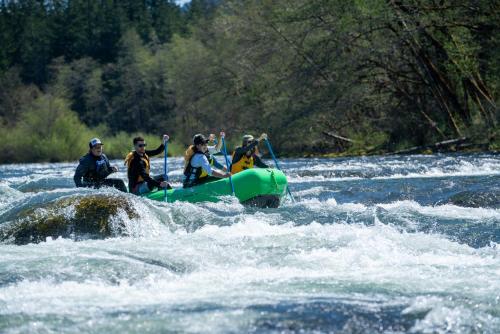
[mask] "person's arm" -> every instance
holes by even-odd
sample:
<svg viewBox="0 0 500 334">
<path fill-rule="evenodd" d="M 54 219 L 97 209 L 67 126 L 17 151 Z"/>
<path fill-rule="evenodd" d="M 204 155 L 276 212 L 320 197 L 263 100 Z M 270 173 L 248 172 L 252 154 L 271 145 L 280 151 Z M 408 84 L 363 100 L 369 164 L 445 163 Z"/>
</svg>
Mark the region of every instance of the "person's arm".
<svg viewBox="0 0 500 334">
<path fill-rule="evenodd" d="M 218 170 L 213 169 L 215 170 L 212 170 L 212 176 L 219 178 L 224 178 L 229 177 L 230 173 L 224 172 L 222 172 Z"/>
<path fill-rule="evenodd" d="M 78 165 L 73 178 L 75 183 L 76 187 L 83 187 L 82 178 L 84 176 L 88 169 L 88 167 L 86 163 L 85 164 L 86 160 L 82 158 L 79 162 L 79 165 Z"/>
<path fill-rule="evenodd" d="M 219 153 L 222 149 L 222 145 L 223 146 L 222 140 L 225 136 L 224 132 L 221 132 L 220 136 L 220 140 L 218 141 L 217 146 L 216 148 Z"/>
<path fill-rule="evenodd" d="M 221 152 L 222 148 L 222 140 L 225 136 L 225 134 L 222 130 L 220 133 L 220 139 L 218 140 L 216 139 L 214 134 L 209 135 L 212 136 L 213 136 L 215 145 L 213 147 L 213 153 L 211 152 L 209 153 L 214 154 Z"/>
<path fill-rule="evenodd" d="M 165 147 L 165 143 L 169 140 L 169 136 L 165 134 L 164 133 L 162 140 L 162 142 L 158 148 L 154 150 L 146 150 L 145 153 L 149 156 L 154 156 L 159 154 L 163 152 Z"/>
<path fill-rule="evenodd" d="M 201 164 L 202 169 L 204 169 L 207 174 L 218 178 L 224 178 L 229 176 L 230 174 L 226 172 L 220 171 L 216 169 L 212 169 L 208 160 L 205 155 L 201 156 L 201 154 L 198 162 L 197 160 L 197 164 Z"/>
<path fill-rule="evenodd" d="M 194 167 L 200 167 L 210 176 L 211 176 L 213 171 L 211 166 L 206 156 L 204 155 L 198 154 L 193 158 L 192 165 Z"/>
<path fill-rule="evenodd" d="M 245 155 L 247 151 L 251 150 L 256 146 L 257 146 L 259 142 L 257 140 L 253 140 L 252 143 L 244 147 L 241 146 L 236 148 L 234 153 L 233 158 L 231 162 L 231 165 L 235 164 L 237 162 Z"/>
<path fill-rule="evenodd" d="M 222 170 L 223 170 L 227 167 L 225 167 L 219 162 L 218 161 L 215 157 L 212 157 L 214 162 L 213 165 L 216 168 Z"/>
<path fill-rule="evenodd" d="M 246 152 L 251 150 L 260 143 L 259 142 L 258 140 L 253 140 L 250 144 L 244 147 L 241 146 L 236 148 L 235 151 L 235 157 L 239 155 L 240 156 L 244 155 Z"/>
<path fill-rule="evenodd" d="M 164 151 L 164 145 L 162 142 L 159 147 L 153 150 L 146 150 L 145 153 L 149 156 L 154 156 L 160 154 Z"/>
<path fill-rule="evenodd" d="M 117 171 L 117 168 L 111 166 L 109 160 L 105 154 L 102 154 L 103 158 L 104 159 L 105 159 L 106 166 L 107 168 L 107 172 L 105 177 L 106 177 L 113 173 Z"/>
<path fill-rule="evenodd" d="M 269 166 L 263 162 L 261 158 L 259 156 L 255 155 L 252 157 L 254 157 L 255 165 L 260 168 L 269 168 Z"/>
<path fill-rule="evenodd" d="M 143 159 L 139 159 L 138 163 L 137 161 L 137 166 L 139 174 L 148 185 L 148 186 L 151 190 L 153 187 L 158 187 L 160 186 L 160 182 L 155 180 L 147 173 L 145 163 L 141 160 Z"/>
</svg>

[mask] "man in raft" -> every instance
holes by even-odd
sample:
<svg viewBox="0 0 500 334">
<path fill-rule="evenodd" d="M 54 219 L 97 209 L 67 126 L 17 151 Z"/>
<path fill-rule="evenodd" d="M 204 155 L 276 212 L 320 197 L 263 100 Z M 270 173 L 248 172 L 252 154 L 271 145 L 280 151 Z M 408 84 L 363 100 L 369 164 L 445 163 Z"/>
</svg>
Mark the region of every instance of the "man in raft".
<svg viewBox="0 0 500 334">
<path fill-rule="evenodd" d="M 210 134 L 208 140 L 209 140 L 207 148 L 208 148 L 208 152 L 212 155 L 214 155 L 220 152 L 221 150 L 222 145 L 222 141 L 218 141 L 215 134 Z M 227 169 L 217 162 L 217 164 L 220 165 L 215 167 L 217 168 L 226 170 Z M 224 134 L 224 132 L 221 132 L 220 134 L 221 138 Z"/>
<path fill-rule="evenodd" d="M 129 188 L 130 192 L 139 195 L 152 191 L 156 188 L 164 188 L 171 189 L 170 185 L 164 179 L 163 175 L 160 175 L 153 178 L 150 175 L 150 161 L 149 157 L 157 155 L 163 152 L 165 143 L 169 140 L 169 135 L 163 135 L 163 142 L 159 147 L 153 150 L 146 150 L 147 145 L 143 137 L 136 137 L 133 139 L 134 151 L 130 152 L 125 159 L 125 164 L 127 167 L 127 172 L 129 183 Z"/>
<path fill-rule="evenodd" d="M 74 175 L 74 182 L 77 187 L 88 187 L 99 188 L 103 186 L 113 187 L 124 192 L 128 192 L 122 179 L 106 178 L 111 174 L 118 171 L 117 166 L 111 166 L 107 157 L 103 152 L 103 144 L 99 138 L 92 138 L 89 143 L 89 152 L 80 159 L 79 164 Z"/>
<path fill-rule="evenodd" d="M 258 154 L 258 149 L 257 147 L 261 140 L 267 140 L 267 134 L 263 133 L 258 139 L 254 139 L 253 135 L 243 135 L 242 145 L 236 148 L 233 154 L 231 168 L 231 173 L 235 174 L 247 169 L 254 168 L 254 166 L 261 168 L 269 168 L 269 166 L 262 161 Z"/>
<path fill-rule="evenodd" d="M 193 144 L 187 150 L 185 154 L 185 164 L 183 180 L 183 187 L 186 188 L 201 184 L 216 179 L 229 177 L 230 173 L 226 172 L 221 164 L 209 153 L 208 148 L 209 141 L 203 134 L 196 134 L 193 138 Z M 217 169 L 211 167 L 213 167 L 219 168 Z"/>
</svg>

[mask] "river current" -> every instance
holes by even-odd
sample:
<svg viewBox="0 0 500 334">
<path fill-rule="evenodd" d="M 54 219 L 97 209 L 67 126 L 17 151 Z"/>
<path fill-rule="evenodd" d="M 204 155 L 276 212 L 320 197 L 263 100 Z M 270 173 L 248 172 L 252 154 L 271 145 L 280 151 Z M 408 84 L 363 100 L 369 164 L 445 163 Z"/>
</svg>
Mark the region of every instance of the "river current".
<svg viewBox="0 0 500 334">
<path fill-rule="evenodd" d="M 0 333 L 243 333 L 314 332 L 361 333 L 500 333 L 500 156 L 491 154 L 457 155 L 368 157 L 338 159 L 285 159 L 281 162 L 296 202 L 286 201 L 277 209 L 260 209 L 244 207 L 231 197 L 223 198 L 221 202 L 196 204 L 156 202 L 111 190 L 74 189 L 72 177 L 76 163 L 0 165 L 0 226 L 14 226 L 26 210 L 62 199 L 103 193 L 128 198 L 140 216 L 131 218 L 120 210 L 109 219 L 125 226 L 125 232 L 101 239 L 48 238 L 42 242 L 19 245 L 6 241 L 0 243 Z M 174 184 L 180 186 L 181 158 L 171 158 L 169 175 Z M 153 161 L 153 174 L 162 173 L 162 159 Z M 126 180 L 122 161 L 116 161 L 122 171 L 116 175 Z M 60 208 L 69 215 L 74 207 Z"/>
</svg>

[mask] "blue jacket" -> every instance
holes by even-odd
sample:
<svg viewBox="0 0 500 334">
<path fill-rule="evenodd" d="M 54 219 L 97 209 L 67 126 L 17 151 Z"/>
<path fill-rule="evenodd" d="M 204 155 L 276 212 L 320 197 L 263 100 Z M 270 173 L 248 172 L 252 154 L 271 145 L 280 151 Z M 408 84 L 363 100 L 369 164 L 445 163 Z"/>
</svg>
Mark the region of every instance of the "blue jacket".
<svg viewBox="0 0 500 334">
<path fill-rule="evenodd" d="M 74 177 L 74 182 L 77 187 L 85 187 L 97 185 L 109 175 L 113 172 L 108 159 L 104 153 L 98 157 L 89 152 L 84 156 L 80 159 L 79 164 L 75 172 Z"/>
</svg>

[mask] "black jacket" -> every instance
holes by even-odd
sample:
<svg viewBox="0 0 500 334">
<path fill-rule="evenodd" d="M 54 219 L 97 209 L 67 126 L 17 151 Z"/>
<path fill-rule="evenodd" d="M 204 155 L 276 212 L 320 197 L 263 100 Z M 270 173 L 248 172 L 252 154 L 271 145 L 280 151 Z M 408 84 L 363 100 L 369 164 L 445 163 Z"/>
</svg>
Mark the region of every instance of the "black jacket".
<svg viewBox="0 0 500 334">
<path fill-rule="evenodd" d="M 236 148 L 233 156 L 232 163 L 230 164 L 234 164 L 240 160 L 246 153 L 246 152 L 251 150 L 259 144 L 258 140 L 253 140 L 250 144 L 244 147 L 240 146 Z M 255 165 L 260 168 L 269 168 L 269 166 L 262 161 L 258 155 L 254 154 L 253 153 L 254 163 Z"/>
<path fill-rule="evenodd" d="M 113 172 L 108 159 L 104 153 L 98 157 L 89 152 L 84 156 L 80 159 L 79 164 L 75 172 L 74 177 L 74 182 L 77 187 L 85 187 L 99 185 L 100 182 Z"/>
<path fill-rule="evenodd" d="M 149 174 L 146 169 L 146 164 L 138 153 L 134 151 L 133 153 L 133 157 L 129 165 L 127 173 L 129 182 L 129 190 L 132 192 L 137 185 L 139 176 L 141 176 L 144 181 L 147 182 L 149 188 L 152 189 L 160 186 L 160 182 L 152 178 Z M 146 150 L 145 153 L 148 157 L 157 155 L 163 152 L 164 146 L 162 143 L 157 149 L 153 150 Z"/>
</svg>

